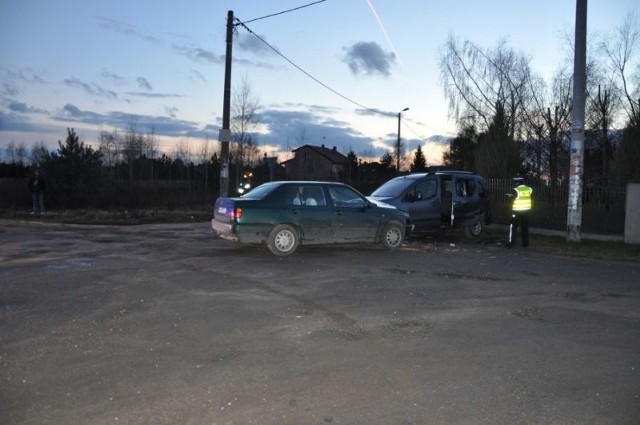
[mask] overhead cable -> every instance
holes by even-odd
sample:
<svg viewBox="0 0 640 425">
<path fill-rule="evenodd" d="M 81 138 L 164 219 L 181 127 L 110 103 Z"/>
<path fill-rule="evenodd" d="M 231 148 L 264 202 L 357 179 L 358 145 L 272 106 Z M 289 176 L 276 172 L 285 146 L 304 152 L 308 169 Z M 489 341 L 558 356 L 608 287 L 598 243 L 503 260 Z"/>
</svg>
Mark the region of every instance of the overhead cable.
<svg viewBox="0 0 640 425">
<path fill-rule="evenodd" d="M 239 22 L 238 24 L 244 24 L 254 22 L 259 20 L 268 18 L 280 15 L 291 12 L 308 7 L 309 7 L 323 2 L 327 0 L 319 0 L 312 3 L 287 10 L 272 14 L 257 18 L 243 22 Z"/>
<path fill-rule="evenodd" d="M 347 101 L 364 109 L 370 112 L 382 115 L 389 116 L 392 114 L 384 112 L 370 108 L 359 103 L 349 98 L 330 87 L 312 75 L 296 64 L 275 48 L 266 41 L 256 34 L 249 28 L 243 23 L 239 23 L 236 25 L 240 25 L 245 28 L 248 32 L 254 36 L 290 64 L 303 73 L 314 81 L 333 93 Z"/>
</svg>

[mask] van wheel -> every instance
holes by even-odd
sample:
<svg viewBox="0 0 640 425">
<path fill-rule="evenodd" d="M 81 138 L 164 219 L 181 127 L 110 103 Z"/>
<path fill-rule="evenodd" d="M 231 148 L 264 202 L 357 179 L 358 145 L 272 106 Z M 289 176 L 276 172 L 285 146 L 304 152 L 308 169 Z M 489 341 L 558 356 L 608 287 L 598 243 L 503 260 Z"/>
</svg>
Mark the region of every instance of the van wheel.
<svg viewBox="0 0 640 425">
<path fill-rule="evenodd" d="M 404 226 L 398 222 L 391 222 L 385 226 L 382 235 L 382 243 L 385 248 L 389 250 L 395 250 L 399 248 L 402 244 L 404 237 Z"/>
<path fill-rule="evenodd" d="M 482 233 L 484 229 L 482 222 L 478 218 L 472 225 L 464 227 L 464 232 L 466 237 L 471 239 L 479 237 Z"/>
<path fill-rule="evenodd" d="M 282 224 L 274 227 L 270 233 L 268 238 L 267 245 L 270 251 L 274 254 L 280 256 L 290 255 L 296 250 L 300 242 L 298 232 L 291 226 Z"/>
</svg>

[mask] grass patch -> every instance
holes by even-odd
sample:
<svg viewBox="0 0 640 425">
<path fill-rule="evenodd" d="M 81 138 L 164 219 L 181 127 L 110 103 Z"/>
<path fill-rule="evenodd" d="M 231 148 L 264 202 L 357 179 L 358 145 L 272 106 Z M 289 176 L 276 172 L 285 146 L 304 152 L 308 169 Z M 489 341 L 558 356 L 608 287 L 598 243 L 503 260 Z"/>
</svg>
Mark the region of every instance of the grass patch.
<svg viewBox="0 0 640 425">
<path fill-rule="evenodd" d="M 633 245 L 620 242 L 601 241 L 586 239 L 582 239 L 580 243 L 574 242 L 568 242 L 565 237 L 536 235 L 530 235 L 530 248 L 550 253 L 600 259 L 631 261 L 640 262 L 640 245 Z"/>
</svg>

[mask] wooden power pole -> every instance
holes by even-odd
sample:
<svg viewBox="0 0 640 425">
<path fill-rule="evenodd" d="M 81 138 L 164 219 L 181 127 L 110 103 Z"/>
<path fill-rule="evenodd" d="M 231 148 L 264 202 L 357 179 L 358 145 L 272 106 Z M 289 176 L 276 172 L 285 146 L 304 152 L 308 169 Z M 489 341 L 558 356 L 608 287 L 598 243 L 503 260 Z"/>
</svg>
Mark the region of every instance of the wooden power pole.
<svg viewBox="0 0 640 425">
<path fill-rule="evenodd" d="M 232 52 L 233 34 L 233 22 L 234 16 L 233 11 L 230 10 L 227 17 L 226 50 L 224 84 L 223 109 L 222 128 L 219 132 L 219 141 L 221 145 L 221 153 L 220 158 L 221 162 L 220 173 L 220 189 L 219 193 L 221 197 L 227 197 L 229 193 L 229 144 L 231 139 L 230 122 L 231 79 Z"/>
</svg>

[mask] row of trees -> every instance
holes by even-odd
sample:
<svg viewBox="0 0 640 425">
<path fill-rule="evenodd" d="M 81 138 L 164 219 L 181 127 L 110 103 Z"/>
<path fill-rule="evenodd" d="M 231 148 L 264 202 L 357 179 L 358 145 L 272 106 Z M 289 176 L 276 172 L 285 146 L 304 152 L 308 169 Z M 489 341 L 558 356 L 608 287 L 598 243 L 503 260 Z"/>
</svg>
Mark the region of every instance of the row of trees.
<svg viewBox="0 0 640 425">
<path fill-rule="evenodd" d="M 546 180 L 553 186 L 566 181 L 569 158 L 568 154 L 571 129 L 571 111 L 573 95 L 573 57 L 569 55 L 565 63 L 559 65 L 550 83 L 533 71 L 530 57 L 514 50 L 503 39 L 491 48 L 484 48 L 470 41 L 461 42 L 451 35 L 445 44 L 440 59 L 441 81 L 451 114 L 459 123 L 459 131 L 444 158 L 445 163 L 467 169 L 475 169 L 488 177 L 503 178 L 525 172 L 537 178 Z M 640 68 L 638 58 L 640 51 L 640 33 L 635 15 L 629 15 L 615 31 L 592 40 L 588 48 L 586 120 L 585 125 L 585 177 L 604 185 L 616 180 L 621 181 L 640 177 L 640 144 L 638 122 L 640 118 Z M 567 36 L 567 46 L 572 46 L 571 38 Z"/>
<path fill-rule="evenodd" d="M 22 146 L 9 145 L 5 150 L 0 166 L 0 176 L 4 191 L 14 195 L 3 197 L 0 208 L 10 208 L 28 202 L 25 181 L 32 167 L 39 167 L 47 182 L 47 196 L 49 206 L 64 208 L 91 207 L 108 208 L 170 208 L 174 206 L 199 206 L 209 204 L 219 189 L 220 165 L 214 143 L 206 139 L 195 151 L 187 142 L 178 143 L 173 154 L 159 153 L 153 133 L 142 134 L 132 125 L 124 132 L 102 132 L 98 149 L 81 141 L 73 129 L 68 129 L 65 141 L 59 141 L 57 150 L 49 151 L 38 143 L 29 150 Z M 352 151 L 347 154 L 343 180 L 367 192 L 397 174 L 391 154 L 384 155 L 381 162 L 365 162 Z M 231 187 L 237 187 L 244 171 L 251 171 L 253 186 L 267 181 L 286 179 L 284 167 L 264 156 L 259 159 L 255 156 L 249 160 L 247 155 L 242 162 L 232 159 L 230 165 Z M 426 160 L 420 148 L 415 152 L 412 171 L 425 171 Z M 236 156 L 239 148 L 235 145 L 232 151 Z M 244 152 L 249 151 L 245 143 Z M 7 186 L 12 180 L 14 185 Z"/>
</svg>

